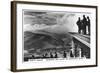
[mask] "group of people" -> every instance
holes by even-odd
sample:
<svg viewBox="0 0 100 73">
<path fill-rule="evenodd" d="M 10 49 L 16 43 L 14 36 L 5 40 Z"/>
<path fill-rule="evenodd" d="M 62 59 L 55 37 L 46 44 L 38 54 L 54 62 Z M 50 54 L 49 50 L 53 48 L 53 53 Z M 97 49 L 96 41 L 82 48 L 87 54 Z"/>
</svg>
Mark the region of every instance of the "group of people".
<svg viewBox="0 0 100 73">
<path fill-rule="evenodd" d="M 89 16 L 85 17 L 87 16 L 83 15 L 83 17 L 82 21 L 80 17 L 79 17 L 77 22 L 76 23 L 78 27 L 78 33 L 81 34 L 85 34 L 83 35 L 89 34 L 90 36 L 90 20 Z M 88 32 L 87 33 L 87 31 L 88 31 Z"/>
<path fill-rule="evenodd" d="M 59 57 L 56 51 L 55 53 L 50 52 L 50 54 L 46 53 L 43 55 L 43 58 L 59 58 Z M 67 58 L 67 56 L 68 52 L 64 51 L 63 52 L 62 54 L 63 58 Z M 75 56 L 73 54 L 71 50 L 70 52 L 70 55 L 68 56 L 73 57 Z M 48 57 L 48 55 L 49 55 L 49 56 Z"/>
<path fill-rule="evenodd" d="M 48 54 L 46 52 L 43 56 L 43 58 L 52 58 L 58 58 L 58 53 L 57 55 L 56 51 L 54 56 L 53 53 L 50 53 L 50 56 L 48 57 Z"/>
</svg>

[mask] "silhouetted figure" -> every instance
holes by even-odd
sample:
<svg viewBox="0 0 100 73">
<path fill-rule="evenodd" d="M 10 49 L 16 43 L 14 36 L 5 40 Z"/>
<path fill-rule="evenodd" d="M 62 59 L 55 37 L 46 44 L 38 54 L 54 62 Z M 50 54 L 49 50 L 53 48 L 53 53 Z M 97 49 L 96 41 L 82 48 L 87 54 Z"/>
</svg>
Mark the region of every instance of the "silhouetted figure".
<svg viewBox="0 0 100 73">
<path fill-rule="evenodd" d="M 59 57 L 58 56 L 56 52 L 55 53 L 55 58 Z"/>
<path fill-rule="evenodd" d="M 90 34 L 90 19 L 88 15 L 87 17 L 87 21 L 88 31 L 89 36 Z"/>
<path fill-rule="evenodd" d="M 42 55 L 44 59 L 45 57 L 44 53 L 43 55 Z"/>
<path fill-rule="evenodd" d="M 74 57 L 73 52 L 72 54 L 72 49 L 70 52 L 70 57 Z"/>
<path fill-rule="evenodd" d="M 79 17 L 77 22 L 76 23 L 78 27 L 78 33 L 81 33 L 82 27 L 82 23 L 80 17 Z"/>
<path fill-rule="evenodd" d="M 35 58 L 34 54 L 33 56 L 32 54 L 32 59 Z"/>
<path fill-rule="evenodd" d="M 49 54 L 45 53 L 45 57 L 47 57 L 47 55 Z"/>
<path fill-rule="evenodd" d="M 83 34 L 88 34 L 86 33 L 87 29 L 86 31 L 87 20 L 84 14 L 83 16 L 83 21 L 82 19 L 83 29 L 82 27 L 83 31 Z"/>
<path fill-rule="evenodd" d="M 51 52 L 50 54 L 50 58 L 53 58 L 53 56 Z"/>
<path fill-rule="evenodd" d="M 63 57 L 66 58 L 66 52 L 64 51 L 63 53 Z"/>
</svg>

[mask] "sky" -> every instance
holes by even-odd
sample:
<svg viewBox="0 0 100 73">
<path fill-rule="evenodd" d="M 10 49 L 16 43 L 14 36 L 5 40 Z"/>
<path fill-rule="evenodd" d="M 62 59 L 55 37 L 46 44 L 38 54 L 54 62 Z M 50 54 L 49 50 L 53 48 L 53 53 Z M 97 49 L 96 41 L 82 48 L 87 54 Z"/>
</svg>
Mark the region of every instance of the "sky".
<svg viewBox="0 0 100 73">
<path fill-rule="evenodd" d="M 37 30 L 43 30 L 51 32 L 59 33 L 74 32 L 78 32 L 78 28 L 76 23 L 78 19 L 79 16 L 82 20 L 83 19 L 83 15 L 87 16 L 85 17 L 89 16 L 91 20 L 91 13 L 86 13 L 72 12 L 53 12 L 55 11 L 51 12 L 43 12 L 29 11 L 25 11 L 24 14 L 24 18 L 23 16 L 24 20 L 23 23 L 24 21 L 24 31 L 33 31 L 33 32 Z"/>
</svg>

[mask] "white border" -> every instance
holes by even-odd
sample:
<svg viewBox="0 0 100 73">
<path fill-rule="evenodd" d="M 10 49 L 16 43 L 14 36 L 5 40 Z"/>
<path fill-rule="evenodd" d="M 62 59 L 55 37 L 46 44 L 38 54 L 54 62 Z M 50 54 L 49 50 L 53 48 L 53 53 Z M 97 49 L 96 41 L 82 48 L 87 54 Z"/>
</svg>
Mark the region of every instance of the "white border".
<svg viewBox="0 0 100 73">
<path fill-rule="evenodd" d="M 71 66 L 75 66 L 90 65 L 95 65 L 96 61 L 95 59 L 96 57 L 96 46 L 95 42 L 96 44 L 96 38 L 95 40 L 96 36 L 95 36 L 96 34 L 96 28 L 95 30 L 96 26 L 95 27 L 96 23 L 96 12 L 95 14 L 96 10 L 93 8 L 88 8 L 72 7 L 68 7 L 52 6 L 47 5 L 49 6 L 44 5 L 46 6 L 42 5 L 35 5 L 21 4 L 17 4 L 17 69 L 30 69 L 35 68 L 33 69 L 38 68 L 43 68 L 54 67 L 58 67 Z M 91 59 L 87 59 L 83 60 L 84 59 L 80 60 L 75 59 L 73 60 L 62 60 L 52 61 L 54 60 L 50 61 L 38 61 L 23 63 L 22 60 L 22 33 L 23 35 L 22 28 L 23 28 L 22 25 L 22 9 L 38 10 L 45 10 L 60 11 L 70 11 L 77 12 L 75 11 L 84 12 L 91 12 L 91 18 L 92 16 L 91 21 L 92 25 L 91 23 L 91 30 L 92 28 L 91 33 L 91 45 L 89 46 L 93 47 L 91 49 Z"/>
</svg>

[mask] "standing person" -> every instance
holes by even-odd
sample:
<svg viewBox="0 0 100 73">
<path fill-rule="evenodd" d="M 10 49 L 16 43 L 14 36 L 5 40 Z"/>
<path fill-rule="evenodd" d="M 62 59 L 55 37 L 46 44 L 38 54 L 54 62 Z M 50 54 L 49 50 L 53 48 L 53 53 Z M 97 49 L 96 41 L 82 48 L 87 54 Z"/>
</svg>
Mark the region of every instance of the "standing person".
<svg viewBox="0 0 100 73">
<path fill-rule="evenodd" d="M 70 57 L 74 57 L 73 50 L 72 48 L 70 51 Z"/>
<path fill-rule="evenodd" d="M 89 36 L 90 34 L 90 19 L 88 15 L 87 17 L 87 21 L 88 31 Z"/>
<path fill-rule="evenodd" d="M 64 51 L 63 53 L 63 57 L 66 58 L 66 52 Z"/>
<path fill-rule="evenodd" d="M 44 53 L 43 55 L 42 55 L 44 59 L 45 57 Z"/>
<path fill-rule="evenodd" d="M 86 34 L 87 31 L 86 28 L 87 22 L 87 20 L 84 14 L 83 16 L 83 21 L 82 19 L 83 28 L 83 32 L 86 36 L 87 32 Z"/>
<path fill-rule="evenodd" d="M 32 59 L 35 58 L 34 54 L 33 56 L 32 54 Z"/>
<path fill-rule="evenodd" d="M 55 53 L 55 58 L 58 58 L 58 56 L 56 52 Z"/>
<path fill-rule="evenodd" d="M 80 19 L 80 17 L 79 17 L 77 22 L 76 23 L 78 27 L 78 32 L 80 35 L 82 28 L 82 23 Z"/>
<path fill-rule="evenodd" d="M 50 58 L 53 58 L 53 54 L 51 52 L 50 54 Z"/>
</svg>

